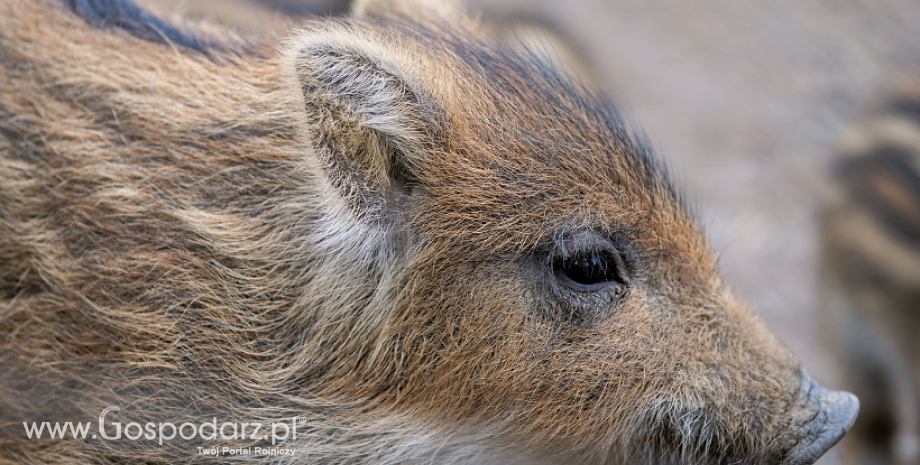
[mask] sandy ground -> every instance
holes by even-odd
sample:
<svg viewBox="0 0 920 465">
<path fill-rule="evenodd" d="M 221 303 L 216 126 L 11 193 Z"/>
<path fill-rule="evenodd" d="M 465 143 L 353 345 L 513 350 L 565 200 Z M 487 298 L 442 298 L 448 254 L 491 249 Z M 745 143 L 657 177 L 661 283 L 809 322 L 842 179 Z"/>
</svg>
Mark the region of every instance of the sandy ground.
<svg viewBox="0 0 920 465">
<path fill-rule="evenodd" d="M 673 0 L 467 0 L 468 4 L 492 17 L 534 19 L 548 24 L 570 40 L 597 72 L 601 83 L 636 124 L 644 129 L 698 207 L 725 274 L 773 331 L 795 351 L 816 380 L 830 386 L 839 385 L 840 370 L 821 336 L 822 322 L 817 314 L 816 237 L 817 206 L 835 140 L 860 106 L 878 95 L 898 74 L 920 63 L 920 3 L 915 0 L 824 0 L 808 1 L 700 0 L 692 2 Z M 298 0 L 257 0 L 292 10 L 298 9 Z M 837 450 L 818 463 L 831 465 L 842 462 Z M 314 11 L 325 12 L 327 4 L 319 0 L 300 0 L 312 3 Z M 179 8 L 196 9 L 194 0 L 180 0 Z"/>
</svg>

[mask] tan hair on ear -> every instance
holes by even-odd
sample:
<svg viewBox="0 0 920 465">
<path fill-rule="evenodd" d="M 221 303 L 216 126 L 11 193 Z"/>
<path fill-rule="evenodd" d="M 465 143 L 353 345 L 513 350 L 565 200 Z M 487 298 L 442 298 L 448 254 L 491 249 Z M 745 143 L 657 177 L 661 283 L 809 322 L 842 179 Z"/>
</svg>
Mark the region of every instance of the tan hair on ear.
<svg viewBox="0 0 920 465">
<path fill-rule="evenodd" d="M 433 137 L 436 125 L 431 119 L 437 102 L 422 77 L 425 70 L 418 67 L 425 61 L 411 49 L 388 46 L 385 39 L 360 30 L 346 27 L 327 27 L 314 30 L 288 43 L 287 59 L 301 91 L 309 135 L 324 172 L 339 199 L 346 202 L 353 211 L 361 216 L 379 218 L 392 198 L 403 193 L 401 183 L 411 176 L 414 158 Z"/>
<path fill-rule="evenodd" d="M 475 18 L 467 13 L 463 7 L 457 3 L 450 0 L 356 0 L 352 7 L 351 17 L 365 20 L 395 18 L 407 18 L 423 23 L 446 23 L 458 26 L 473 27 L 479 23 Z"/>
</svg>

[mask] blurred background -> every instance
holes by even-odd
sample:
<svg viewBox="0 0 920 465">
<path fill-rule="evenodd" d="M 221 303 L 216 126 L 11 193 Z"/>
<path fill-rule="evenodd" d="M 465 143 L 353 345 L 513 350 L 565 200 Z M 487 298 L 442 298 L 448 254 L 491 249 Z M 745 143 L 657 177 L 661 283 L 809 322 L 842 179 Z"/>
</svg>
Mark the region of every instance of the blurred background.
<svg viewBox="0 0 920 465">
<path fill-rule="evenodd" d="M 776 335 L 792 348 L 815 379 L 828 387 L 848 387 L 846 360 L 839 352 L 841 333 L 833 311 L 821 310 L 827 294 L 819 288 L 820 252 L 824 241 L 819 214 L 830 193 L 829 167 L 839 155 L 844 128 L 860 124 L 871 107 L 894 89 L 894 83 L 920 64 L 920 2 L 913 0 L 821 0 L 807 1 L 702 0 L 691 2 L 672 0 L 464 0 L 467 5 L 493 20 L 533 21 L 562 38 L 592 71 L 601 85 L 637 127 L 642 127 L 698 209 L 700 218 L 721 258 L 722 271 Z M 230 23 L 244 29 L 273 28 L 281 17 L 347 13 L 347 0 L 147 0 L 147 4 L 159 10 Z M 818 463 L 825 465 L 844 463 L 844 449 L 836 448 Z M 916 368 L 920 350 L 904 356 Z M 920 334 L 907 332 L 907 338 L 920 339 Z"/>
</svg>

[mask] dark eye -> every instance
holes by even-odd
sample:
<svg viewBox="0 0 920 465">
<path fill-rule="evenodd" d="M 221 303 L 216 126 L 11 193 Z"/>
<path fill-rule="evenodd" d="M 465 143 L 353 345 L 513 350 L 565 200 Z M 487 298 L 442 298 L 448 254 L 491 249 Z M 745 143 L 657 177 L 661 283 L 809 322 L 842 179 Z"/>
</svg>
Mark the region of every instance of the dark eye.
<svg viewBox="0 0 920 465">
<path fill-rule="evenodd" d="M 592 252 L 579 254 L 558 261 L 554 267 L 557 275 L 580 287 L 594 287 L 605 284 L 618 285 L 624 285 L 627 281 L 626 271 L 621 257 L 617 254 L 606 251 L 594 251 Z"/>
</svg>

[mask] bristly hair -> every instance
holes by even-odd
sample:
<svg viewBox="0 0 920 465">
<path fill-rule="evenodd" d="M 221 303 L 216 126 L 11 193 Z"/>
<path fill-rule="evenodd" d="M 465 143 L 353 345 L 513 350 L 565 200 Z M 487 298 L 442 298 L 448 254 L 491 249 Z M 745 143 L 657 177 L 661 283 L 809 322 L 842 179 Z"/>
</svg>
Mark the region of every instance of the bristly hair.
<svg viewBox="0 0 920 465">
<path fill-rule="evenodd" d="M 438 464 L 646 463 L 660 453 L 671 463 L 690 463 L 691 452 L 707 450 L 719 462 L 769 463 L 797 438 L 789 398 L 801 387 L 796 361 L 721 282 L 704 237 L 673 200 L 672 187 L 642 137 L 596 92 L 546 59 L 469 20 L 438 8 L 416 20 L 371 22 L 381 8 L 403 8 L 410 17 L 424 0 L 387 0 L 348 21 L 320 21 L 292 34 L 279 53 L 261 48 L 267 59 L 233 54 L 234 35 L 162 14 L 161 19 L 121 0 L 61 0 L 0 0 L 0 353 L 0 454 L 32 463 L 174 463 L 188 460 L 190 442 L 108 441 L 61 443 L 30 440 L 20 421 L 92 419 L 108 406 L 123 406 L 119 418 L 178 423 L 221 418 L 271 422 L 297 416 L 305 429 L 282 442 L 309 455 L 268 460 L 320 463 Z M 632 287 L 583 292 L 555 285 L 553 247 L 569 247 L 582 229 L 593 235 L 572 251 L 606 253 Z M 195 462 L 226 462 L 227 456 L 201 456 Z M 779 445 L 759 453 L 774 437 Z M 243 437 L 226 444 L 252 444 Z"/>
<path fill-rule="evenodd" d="M 644 133 L 638 131 L 604 94 L 576 74 L 567 72 L 541 58 L 539 53 L 523 44 L 518 47 L 509 47 L 506 43 L 484 41 L 472 35 L 460 33 L 447 25 L 440 27 L 435 23 L 420 24 L 409 19 L 395 25 L 391 18 L 390 27 L 397 28 L 401 35 L 412 37 L 422 43 L 441 47 L 464 63 L 456 72 L 469 74 L 468 83 L 480 80 L 488 82 L 487 88 L 478 90 L 512 102 L 540 102 L 541 114 L 512 105 L 501 107 L 507 114 L 504 120 L 492 121 L 494 131 L 484 133 L 484 145 L 499 147 L 512 140 L 517 149 L 526 151 L 528 162 L 547 170 L 549 174 L 566 172 L 574 165 L 598 164 L 597 168 L 618 166 L 603 178 L 614 183 L 638 186 L 654 200 L 687 208 L 685 200 L 672 181 L 667 168 L 654 153 Z M 507 181 L 519 186 L 528 184 L 527 173 L 506 167 L 495 167 L 512 178 Z M 592 144 L 592 128 L 608 134 L 613 140 Z M 554 131 L 561 124 L 567 129 L 562 137 L 554 137 Z M 527 121 L 530 117 L 533 124 L 515 128 L 515 122 Z M 540 186 L 533 186 L 535 195 L 542 194 Z M 592 147 L 593 153 L 585 153 L 586 147 Z"/>
<path fill-rule="evenodd" d="M 599 126 L 605 127 L 614 138 L 618 146 L 625 148 L 623 154 L 630 174 L 652 191 L 665 194 L 666 198 L 680 202 L 679 194 L 670 181 L 667 168 L 654 154 L 643 134 L 633 129 L 629 121 L 604 94 L 584 81 L 579 75 L 566 72 L 549 63 L 526 44 L 511 48 L 506 44 L 497 42 L 483 42 L 474 37 L 458 35 L 457 31 L 448 27 L 433 30 L 429 24 L 409 23 L 401 29 L 402 34 L 419 36 L 424 43 L 441 42 L 470 67 L 472 73 L 482 76 L 487 76 L 493 92 L 509 96 L 520 95 L 521 100 L 540 98 L 547 104 L 542 108 L 548 112 L 544 117 L 555 118 L 590 118 Z M 529 155 L 541 158 L 541 162 L 552 163 L 559 153 L 542 153 L 538 149 Z M 546 134 L 533 138 L 534 143 L 547 143 Z M 526 80 L 526 88 L 520 88 L 521 79 Z M 550 138 L 548 142 L 564 142 Z"/>
<path fill-rule="evenodd" d="M 645 134 L 631 123 L 599 89 L 582 80 L 582 76 L 560 69 L 541 56 L 541 52 L 522 42 L 510 48 L 507 42 L 483 40 L 449 24 L 430 20 L 423 23 L 413 18 L 394 14 L 387 17 L 386 27 L 400 36 L 409 37 L 434 49 L 440 49 L 464 63 L 465 69 L 455 69 L 453 72 L 470 74 L 468 81 L 486 80 L 490 86 L 485 91 L 516 101 L 529 101 L 540 100 L 545 114 L 539 115 L 527 114 L 549 124 L 556 120 L 571 120 L 605 128 L 621 149 L 631 176 L 654 192 L 661 194 L 663 199 L 673 200 L 682 205 L 684 200 L 670 179 L 668 167 L 655 155 Z M 566 144 L 563 140 L 555 139 L 544 133 L 539 134 L 521 133 L 524 142 L 539 144 Z M 534 151 L 527 154 L 542 163 L 552 164 L 560 159 L 559 152 L 545 153 L 535 146 Z M 496 129 L 510 129 L 504 126 Z"/>
</svg>

